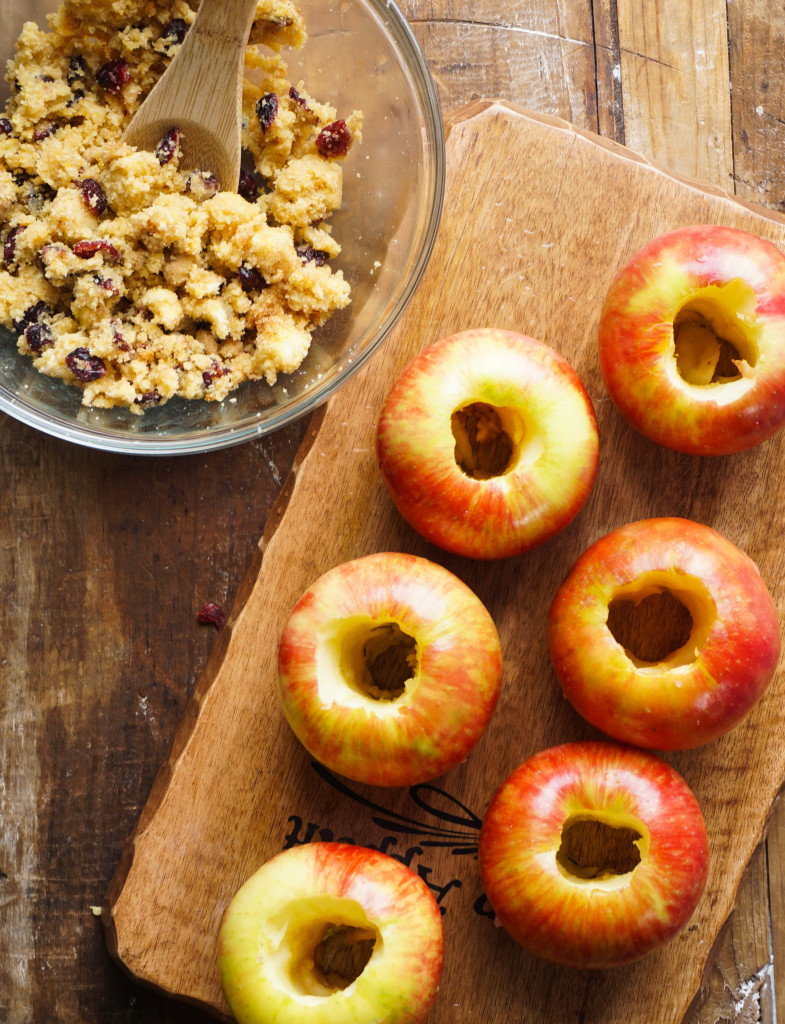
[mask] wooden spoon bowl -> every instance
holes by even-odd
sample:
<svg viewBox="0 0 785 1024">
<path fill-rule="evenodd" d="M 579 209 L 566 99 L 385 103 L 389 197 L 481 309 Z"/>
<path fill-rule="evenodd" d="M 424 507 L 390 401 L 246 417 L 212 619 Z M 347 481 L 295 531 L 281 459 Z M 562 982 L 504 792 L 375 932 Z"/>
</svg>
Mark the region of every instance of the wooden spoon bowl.
<svg viewBox="0 0 785 1024">
<path fill-rule="evenodd" d="M 236 191 L 239 179 L 241 155 L 242 83 L 245 50 L 258 0 L 202 0 L 195 20 L 169 67 L 150 92 L 131 121 L 125 133 L 125 141 L 136 148 L 154 151 L 171 129 L 178 129 L 181 154 L 180 166 L 184 169 L 197 169 L 213 174 L 224 191 Z"/>
</svg>

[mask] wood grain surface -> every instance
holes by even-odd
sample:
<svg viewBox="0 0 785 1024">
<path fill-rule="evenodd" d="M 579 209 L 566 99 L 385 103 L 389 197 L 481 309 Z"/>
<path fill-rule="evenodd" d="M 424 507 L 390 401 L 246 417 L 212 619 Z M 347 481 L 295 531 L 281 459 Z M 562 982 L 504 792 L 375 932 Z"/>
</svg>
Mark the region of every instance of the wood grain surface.
<svg viewBox="0 0 785 1024">
<path fill-rule="evenodd" d="M 713 859 L 707 891 L 689 927 L 668 949 L 627 970 L 574 975 L 524 954 L 494 924 L 482 892 L 475 855 L 478 824 L 495 788 L 525 758 L 549 745 L 594 734 L 564 701 L 550 668 L 544 624 L 556 588 L 578 555 L 596 538 L 622 523 L 654 515 L 682 515 L 714 526 L 755 559 L 780 609 L 785 609 L 785 556 L 777 540 L 785 522 L 775 483 L 785 469 L 785 435 L 738 457 L 703 460 L 666 451 L 640 437 L 623 422 L 604 391 L 595 348 L 599 311 L 614 272 L 648 239 L 685 223 L 732 223 L 785 245 L 785 221 L 662 173 L 618 146 L 551 118 L 533 117 L 504 105 L 476 103 L 449 133 L 445 207 L 434 253 L 417 293 L 384 349 L 315 419 L 252 571 L 197 691 L 103 906 L 109 947 L 137 978 L 225 1013 L 215 958 L 218 927 L 229 899 L 255 868 L 274 853 L 308 838 L 346 837 L 399 855 L 432 886 L 444 912 L 447 963 L 432 1021 L 447 1024 L 461 1005 L 485 1021 L 567 1024 L 578 1016 L 597 1022 L 679 1024 L 702 985 L 744 872 L 765 832 L 772 804 L 785 778 L 785 673 L 778 675 L 765 700 L 741 726 L 708 747 L 668 757 L 692 786 L 706 817 Z M 324 776 L 292 735 L 281 712 L 276 687 L 276 642 L 293 604 L 318 575 L 345 560 L 383 549 L 408 551 L 438 560 L 460 576 L 485 601 L 502 638 L 505 684 L 495 719 L 468 762 L 425 787 L 388 792 Z M 418 537 L 399 517 L 376 470 L 373 446 L 376 418 L 389 385 L 418 350 L 443 335 L 477 325 L 481 323 L 520 331 L 549 342 L 577 368 L 597 411 L 602 455 L 597 485 L 579 518 L 554 540 L 529 554 L 489 565 L 444 555 Z M 538 188 L 522 188 L 518 169 L 526 167 Z"/>
<path fill-rule="evenodd" d="M 147 460 L 111 456 L 69 447 L 3 417 L 0 435 L 0 577 L 3 581 L 0 710 L 0 1018 L 12 1024 L 37 1021 L 169 1024 L 210 1020 L 199 1011 L 134 983 L 108 958 L 100 926 L 90 908 L 100 903 L 215 642 L 215 630 L 198 625 L 195 612 L 208 599 L 230 606 L 255 556 L 260 535 L 308 424 L 297 424 L 263 440 L 207 457 Z M 771 0 L 718 3 L 712 0 L 535 0 L 521 5 L 404 0 L 401 5 L 422 47 L 447 114 L 473 99 L 495 95 L 559 117 L 635 148 L 659 164 L 776 210 L 785 201 L 785 104 L 783 48 L 785 9 Z M 708 983 L 708 998 L 689 1012 L 689 1024 L 772 1024 L 785 1009 L 785 813 L 775 813 L 766 846 L 754 857 Z M 30 8 L 19 0 L 3 0 L 2 13 Z"/>
</svg>

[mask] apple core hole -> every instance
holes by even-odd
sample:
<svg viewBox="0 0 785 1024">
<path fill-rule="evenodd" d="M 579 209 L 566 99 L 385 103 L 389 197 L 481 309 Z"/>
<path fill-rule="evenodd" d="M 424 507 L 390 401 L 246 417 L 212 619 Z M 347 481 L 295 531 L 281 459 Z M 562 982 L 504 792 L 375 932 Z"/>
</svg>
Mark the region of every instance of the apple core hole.
<svg viewBox="0 0 785 1024">
<path fill-rule="evenodd" d="M 616 641 L 640 663 L 656 664 L 665 660 L 672 654 L 686 645 L 693 631 L 693 617 L 689 610 L 671 590 L 664 589 L 638 600 L 628 597 L 614 598 L 609 605 L 607 626 Z"/>
<path fill-rule="evenodd" d="M 344 990 L 360 976 L 368 963 L 375 948 L 377 937 L 372 929 L 343 924 L 329 923 L 312 953 L 314 976 L 319 985 L 329 989 Z"/>
<path fill-rule="evenodd" d="M 638 844 L 643 834 L 634 828 L 623 826 L 614 826 L 590 817 L 575 817 L 566 821 L 562 829 L 561 844 L 556 855 L 557 861 L 566 874 L 582 880 L 606 880 L 629 874 L 642 861 Z"/>
<path fill-rule="evenodd" d="M 342 657 L 343 674 L 348 684 L 368 698 L 380 701 L 393 701 L 405 693 L 407 682 L 415 676 L 418 664 L 418 647 L 416 639 L 407 633 L 396 622 L 369 623 L 358 631 L 353 631 L 344 638 Z"/>
<path fill-rule="evenodd" d="M 723 285 L 706 287 L 695 294 L 678 311 L 673 324 L 674 345 L 677 371 L 684 381 L 695 386 L 706 386 L 729 383 L 747 375 L 758 359 L 757 331 L 754 294 L 745 282 L 733 280 Z"/>
<path fill-rule="evenodd" d="M 503 475 L 511 466 L 520 438 L 516 440 L 515 435 L 524 433 L 522 423 L 513 410 L 495 406 L 484 402 L 475 402 L 455 410 L 451 417 L 451 426 L 455 444 L 454 457 L 459 468 L 469 477 L 480 480 Z"/>
</svg>

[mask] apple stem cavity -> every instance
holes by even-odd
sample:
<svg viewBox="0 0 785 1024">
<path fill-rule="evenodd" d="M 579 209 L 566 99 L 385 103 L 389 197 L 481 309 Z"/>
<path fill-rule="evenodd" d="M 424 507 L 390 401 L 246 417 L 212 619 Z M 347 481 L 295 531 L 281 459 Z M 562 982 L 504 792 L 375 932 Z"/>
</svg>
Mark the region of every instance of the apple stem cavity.
<svg viewBox="0 0 785 1024">
<path fill-rule="evenodd" d="M 562 827 L 561 844 L 556 854 L 556 860 L 564 874 L 579 883 L 586 881 L 610 883 L 614 885 L 623 885 L 641 861 L 641 848 L 644 844 L 644 826 L 627 822 L 615 825 L 588 815 L 576 815 L 567 819 Z"/>
<path fill-rule="evenodd" d="M 749 374 L 758 361 L 759 348 L 757 340 L 758 328 L 754 312 L 754 296 L 748 285 L 737 278 L 721 286 L 712 285 L 698 291 L 680 308 L 673 322 L 674 351 L 678 373 L 685 382 L 700 387 L 729 383 Z"/>
<path fill-rule="evenodd" d="M 643 573 L 636 579 L 618 588 L 609 603 L 606 623 L 608 630 L 633 664 L 638 667 L 665 665 L 673 668 L 694 663 L 708 639 L 717 617 L 716 606 L 702 582 L 689 574 L 660 570 Z"/>
<path fill-rule="evenodd" d="M 367 698 L 378 701 L 395 701 L 406 692 L 408 682 L 416 678 L 419 660 L 417 641 L 394 621 L 383 622 L 369 621 L 358 625 L 348 626 L 342 634 L 340 646 L 340 659 L 341 673 L 347 685 Z"/>
<path fill-rule="evenodd" d="M 314 971 L 318 981 L 326 987 L 337 991 L 345 989 L 358 978 L 369 961 L 375 947 L 378 936 L 372 929 L 340 924 L 328 924 L 322 937 L 313 952 Z"/>
<path fill-rule="evenodd" d="M 511 466 L 517 447 L 509 429 L 511 426 L 513 435 L 523 436 L 523 424 L 513 410 L 498 408 L 484 402 L 474 402 L 453 412 L 451 418 L 452 433 L 455 439 L 455 460 L 460 469 L 468 476 L 474 479 L 483 480 L 503 475 Z"/>
</svg>

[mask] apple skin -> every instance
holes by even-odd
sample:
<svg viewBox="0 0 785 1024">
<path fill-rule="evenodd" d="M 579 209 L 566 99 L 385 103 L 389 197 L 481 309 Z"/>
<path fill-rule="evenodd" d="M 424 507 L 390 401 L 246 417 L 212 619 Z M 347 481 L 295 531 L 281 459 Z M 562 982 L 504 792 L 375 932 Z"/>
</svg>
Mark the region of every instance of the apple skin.
<svg viewBox="0 0 785 1024">
<path fill-rule="evenodd" d="M 499 637 L 489 612 L 470 588 L 448 570 L 424 558 L 397 552 L 382 552 L 337 565 L 314 582 L 295 605 L 281 635 L 278 662 L 279 688 L 283 709 L 292 730 L 312 756 L 337 773 L 353 780 L 381 786 L 409 786 L 434 778 L 465 759 L 485 731 L 498 701 L 502 677 L 502 658 Z M 379 700 L 360 691 L 347 667 L 348 650 L 372 629 L 394 623 L 417 643 L 416 664 L 403 693 L 391 700 Z"/>
<path fill-rule="evenodd" d="M 650 440 L 677 451 L 704 456 L 729 454 L 753 447 L 768 439 L 785 424 L 785 256 L 770 242 L 734 227 L 694 226 L 678 229 L 653 239 L 631 258 L 610 286 L 601 315 L 599 330 L 599 363 L 609 393 L 621 416 Z M 725 383 L 689 384 L 678 371 L 674 341 L 674 322 L 681 307 L 697 298 L 732 331 L 757 332 L 755 365 L 742 364 L 742 377 Z M 718 303 L 728 306 L 726 314 L 718 314 Z M 721 288 L 732 285 L 723 298 Z M 702 299 L 697 294 L 708 288 Z"/>
<path fill-rule="evenodd" d="M 225 913 L 219 936 L 218 957 L 224 995 L 238 1024 L 418 1024 L 427 1017 L 435 1001 L 442 969 L 444 944 L 442 920 L 438 905 L 424 881 L 402 863 L 378 851 L 342 843 L 313 843 L 290 848 L 269 860 L 239 889 Z M 359 976 L 346 988 L 330 989 L 314 977 L 313 952 L 329 923 L 369 929 L 378 936 L 373 953 Z"/>
<path fill-rule="evenodd" d="M 427 540 L 445 550 L 469 558 L 491 560 L 517 555 L 546 541 L 568 525 L 584 505 L 592 489 L 597 471 L 599 452 L 596 420 L 590 399 L 573 367 L 560 355 L 540 341 L 509 331 L 488 328 L 464 331 L 442 339 L 429 346 L 406 367 L 387 395 L 377 424 L 376 447 L 378 465 L 389 492 L 404 519 Z M 523 433 L 508 468 L 500 475 L 481 480 L 463 471 L 456 460 L 456 440 L 452 428 L 452 413 L 478 402 L 509 411 Z"/>
<path fill-rule="evenodd" d="M 551 660 L 565 695 L 580 714 L 600 730 L 621 741 L 659 750 L 685 749 L 708 743 L 739 723 L 762 696 L 774 675 L 780 652 L 780 630 L 776 608 L 754 562 L 719 533 L 706 526 L 682 518 L 670 517 L 633 522 L 603 536 L 581 555 L 561 585 L 550 608 L 547 627 Z M 607 628 L 608 607 L 615 596 L 635 600 L 667 588 L 686 605 L 694 620 L 691 636 L 683 646 L 658 663 L 636 663 Z"/>
<path fill-rule="evenodd" d="M 479 839 L 479 864 L 485 892 L 500 923 L 522 947 L 541 957 L 569 967 L 599 969 L 632 963 L 673 939 L 693 914 L 704 888 L 709 864 L 709 847 L 703 816 L 692 792 L 678 773 L 654 754 L 608 741 L 587 741 L 562 744 L 534 755 L 514 771 L 494 795 L 484 818 Z M 640 862 L 628 874 L 580 878 L 564 869 L 557 860 L 564 824 L 570 820 L 594 820 L 610 826 L 636 829 Z"/>
</svg>

